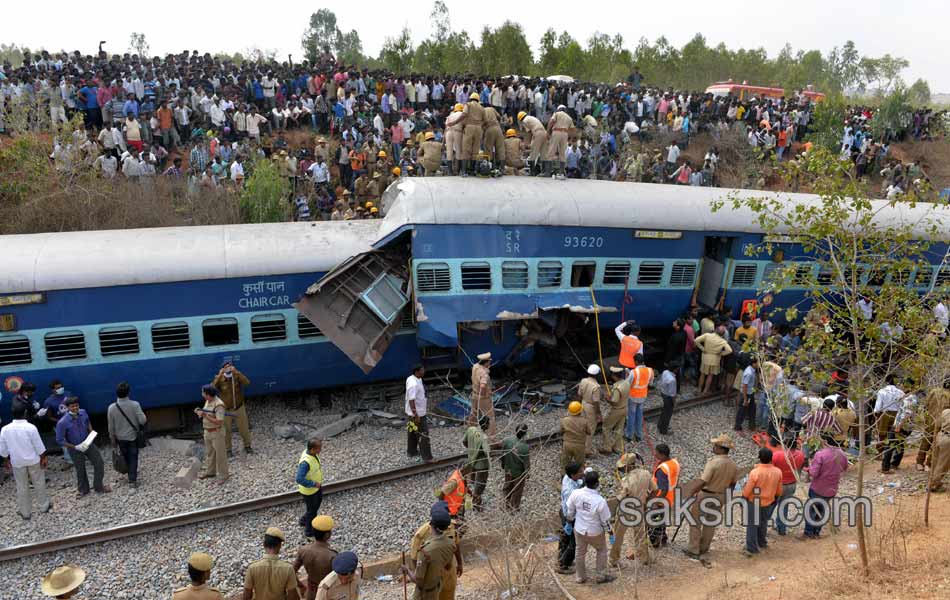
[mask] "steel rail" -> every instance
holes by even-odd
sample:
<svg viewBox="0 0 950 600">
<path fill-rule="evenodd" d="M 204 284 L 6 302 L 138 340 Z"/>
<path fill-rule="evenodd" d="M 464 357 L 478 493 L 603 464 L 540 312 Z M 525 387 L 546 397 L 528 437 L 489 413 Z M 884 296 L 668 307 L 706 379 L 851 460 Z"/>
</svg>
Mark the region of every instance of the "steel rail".
<svg viewBox="0 0 950 600">
<path fill-rule="evenodd" d="M 187 512 L 164 516 L 149 520 L 32 543 L 0 548 L 0 562 L 11 561 L 35 555 L 50 553 L 146 534 L 284 505 L 299 502 L 299 492 L 290 491 Z M 325 496 L 368 487 L 399 479 L 426 474 L 455 465 L 467 457 L 465 453 L 439 458 L 427 463 L 418 463 L 387 471 L 377 472 L 328 483 L 323 487 Z M 717 393 L 680 401 L 673 411 L 699 406 L 721 400 L 722 394 Z M 534 446 L 558 439 L 561 433 L 551 433 L 530 438 L 527 442 Z M 658 416 L 662 410 L 659 406 L 644 410 L 644 418 Z M 493 448 L 501 447 L 496 444 Z"/>
</svg>

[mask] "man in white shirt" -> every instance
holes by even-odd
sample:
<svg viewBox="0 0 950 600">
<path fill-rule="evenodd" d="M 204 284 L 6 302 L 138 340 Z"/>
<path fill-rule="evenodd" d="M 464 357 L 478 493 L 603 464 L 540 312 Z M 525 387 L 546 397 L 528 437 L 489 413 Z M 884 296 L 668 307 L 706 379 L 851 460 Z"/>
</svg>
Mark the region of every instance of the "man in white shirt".
<svg viewBox="0 0 950 600">
<path fill-rule="evenodd" d="M 427 463 L 432 461 L 429 431 L 427 423 L 427 400 L 422 379 L 425 373 L 424 367 L 420 364 L 415 366 L 412 372 L 406 379 L 405 411 L 410 420 L 407 426 L 408 437 L 407 454 L 410 459 L 414 459 L 421 454 L 422 460 Z"/>
<path fill-rule="evenodd" d="M 12 408 L 13 421 L 0 429 L 0 454 L 12 468 L 15 479 L 18 513 L 25 521 L 32 517 L 32 504 L 31 483 L 36 497 L 39 510 L 44 513 L 51 509 L 51 503 L 47 491 L 44 470 L 47 463 L 44 445 L 35 426 L 26 420 L 26 406 L 16 403 Z"/>
<path fill-rule="evenodd" d="M 329 182 L 329 175 L 328 168 L 325 163 L 323 156 L 318 156 L 316 161 L 309 167 L 308 171 L 313 181 L 315 188 L 323 187 L 327 187 Z"/>
<path fill-rule="evenodd" d="M 244 179 L 244 169 L 242 164 L 239 158 L 235 158 L 230 167 L 230 177 L 232 181 L 237 182 Z"/>
<path fill-rule="evenodd" d="M 887 385 L 876 393 L 876 401 L 874 407 L 874 414 L 879 436 L 879 442 L 882 446 L 886 443 L 891 428 L 895 422 L 898 412 L 902 405 L 902 401 L 905 395 L 904 391 L 894 385 L 894 375 L 888 375 L 886 381 Z"/>
<path fill-rule="evenodd" d="M 596 583 L 607 583 L 615 578 L 606 573 L 608 551 L 605 536 L 611 520 L 610 510 L 606 501 L 597 490 L 599 486 L 599 474 L 595 471 L 585 472 L 584 481 L 585 487 L 572 492 L 567 502 L 565 518 L 569 521 L 574 520 L 573 530 L 576 540 L 576 582 L 581 583 L 587 582 L 586 555 L 588 547 L 593 547 L 596 552 Z"/>
</svg>

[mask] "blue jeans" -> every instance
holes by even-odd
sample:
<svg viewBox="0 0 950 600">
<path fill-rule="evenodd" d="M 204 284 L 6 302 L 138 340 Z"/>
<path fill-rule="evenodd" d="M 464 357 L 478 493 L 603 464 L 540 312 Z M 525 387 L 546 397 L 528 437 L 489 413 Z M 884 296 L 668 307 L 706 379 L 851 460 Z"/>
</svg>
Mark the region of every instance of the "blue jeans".
<svg viewBox="0 0 950 600">
<path fill-rule="evenodd" d="M 625 438 L 630 439 L 635 436 L 639 439 L 643 439 L 643 402 L 637 403 L 631 398 L 627 398 L 628 411 L 625 429 Z"/>
<path fill-rule="evenodd" d="M 757 411 L 756 415 L 759 428 L 764 430 L 767 429 L 771 415 L 767 396 L 763 391 L 759 391 L 756 393 L 757 403 Z"/>
<path fill-rule="evenodd" d="M 118 440 L 118 444 L 120 451 L 126 462 L 128 467 L 128 481 L 134 484 L 137 480 L 139 449 L 135 440 L 130 441 Z"/>
<path fill-rule="evenodd" d="M 392 144 L 393 152 L 393 164 L 398 166 L 401 153 L 401 144 L 393 142 Z"/>
<path fill-rule="evenodd" d="M 767 537 L 768 522 L 775 504 L 768 506 L 762 507 L 760 506 L 756 512 L 753 502 L 747 500 L 746 523 L 746 540 L 745 549 L 751 553 L 756 553 L 768 546 Z"/>
<path fill-rule="evenodd" d="M 822 528 L 822 524 L 812 524 L 824 521 L 826 511 L 829 507 L 823 503 L 814 503 L 809 505 L 804 527 L 804 535 L 808 537 L 819 537 Z M 809 489 L 808 494 L 809 499 L 818 498 L 830 502 L 832 497 L 824 497 L 814 492 L 813 489 Z"/>
<path fill-rule="evenodd" d="M 781 503 L 784 499 L 794 497 L 797 484 L 794 482 L 789 484 L 783 484 L 782 489 L 782 495 L 776 501 L 777 510 L 775 513 L 775 527 L 779 535 L 785 535 L 787 530 L 787 526 L 784 520 L 788 520 L 787 509 Z"/>
</svg>

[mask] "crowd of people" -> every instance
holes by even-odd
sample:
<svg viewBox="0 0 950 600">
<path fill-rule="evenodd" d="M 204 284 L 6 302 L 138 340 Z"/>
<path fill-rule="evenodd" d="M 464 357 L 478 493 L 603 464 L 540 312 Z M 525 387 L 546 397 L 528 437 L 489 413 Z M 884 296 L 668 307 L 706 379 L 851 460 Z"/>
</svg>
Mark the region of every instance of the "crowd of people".
<svg viewBox="0 0 950 600">
<path fill-rule="evenodd" d="M 733 129 L 781 161 L 804 139 L 815 110 L 811 99 L 799 93 L 787 98 L 743 98 L 647 86 L 636 69 L 623 83 L 612 85 L 511 77 L 399 75 L 338 64 L 328 52 L 317 64 L 236 63 L 194 51 L 150 59 L 128 54 L 84 56 L 77 52 L 54 55 L 44 52 L 26 58 L 20 68 L 5 64 L 0 71 L 0 127 L 48 126 L 57 131 L 74 116 L 84 123 L 71 135 L 57 136 L 51 157 L 61 169 L 92 168 L 106 178 L 141 179 L 162 176 L 186 181 L 192 191 L 241 188 L 258 160 L 273 160 L 290 183 L 294 218 L 370 218 L 378 214 L 378 200 L 385 187 L 397 177 L 440 174 L 483 175 L 526 174 L 714 186 L 720 156 L 714 145 L 698 162 L 679 157 L 698 133 L 709 133 L 715 140 Z M 17 124 L 11 114 L 27 115 Z"/>
</svg>

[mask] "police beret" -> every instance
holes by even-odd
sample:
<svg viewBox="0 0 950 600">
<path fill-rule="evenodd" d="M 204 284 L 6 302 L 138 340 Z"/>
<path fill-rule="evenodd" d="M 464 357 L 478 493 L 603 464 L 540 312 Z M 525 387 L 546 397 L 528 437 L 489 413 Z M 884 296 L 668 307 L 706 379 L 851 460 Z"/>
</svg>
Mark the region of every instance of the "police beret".
<svg viewBox="0 0 950 600">
<path fill-rule="evenodd" d="M 279 528 L 273 527 L 268 527 L 265 532 L 265 535 L 277 538 L 283 541 L 285 540 L 285 536 L 283 532 Z"/>
<path fill-rule="evenodd" d="M 206 553 L 196 552 L 192 553 L 188 561 L 188 565 L 199 571 L 210 571 L 212 567 L 213 561 L 212 557 Z"/>
<path fill-rule="evenodd" d="M 354 552 L 348 551 L 339 553 L 332 561 L 332 570 L 336 573 L 342 575 L 347 575 L 353 573 L 356 569 L 358 565 L 358 557 Z"/>
<path fill-rule="evenodd" d="M 448 527 L 451 523 L 451 516 L 445 504 L 443 503 L 436 503 L 432 508 L 430 512 L 430 520 L 431 524 L 440 528 Z"/>
<path fill-rule="evenodd" d="M 430 517 L 434 519 L 437 515 L 440 516 L 444 513 L 445 514 L 449 514 L 448 505 L 446 501 L 438 501 L 433 504 L 430 510 Z"/>
<path fill-rule="evenodd" d="M 324 532 L 331 531 L 334 526 L 334 522 L 331 516 L 325 515 L 320 515 L 316 517 L 310 522 L 314 530 Z"/>
</svg>

